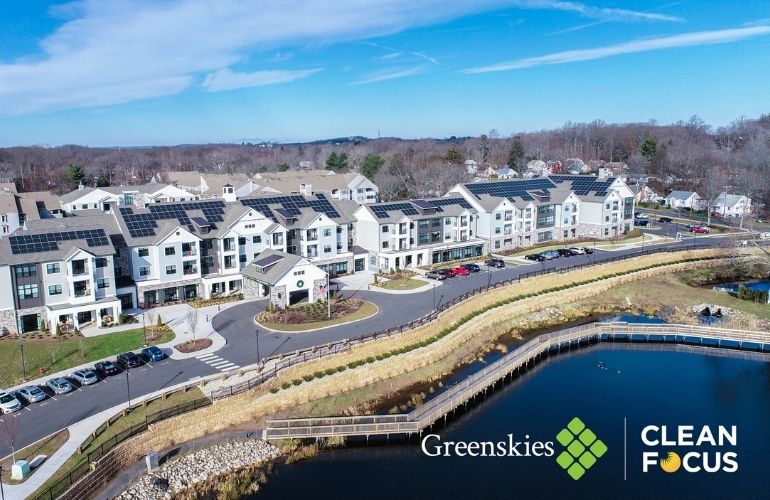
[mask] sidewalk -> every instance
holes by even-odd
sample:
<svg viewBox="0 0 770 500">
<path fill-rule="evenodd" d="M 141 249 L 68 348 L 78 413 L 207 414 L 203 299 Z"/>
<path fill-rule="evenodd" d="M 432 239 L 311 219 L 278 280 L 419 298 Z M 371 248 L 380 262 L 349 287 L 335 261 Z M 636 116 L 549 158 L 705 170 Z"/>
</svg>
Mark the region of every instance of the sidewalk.
<svg viewBox="0 0 770 500">
<path fill-rule="evenodd" d="M 212 339 L 212 345 L 208 348 L 190 353 L 182 353 L 173 348 L 180 343 L 192 340 L 193 336 L 186 321 L 187 312 L 195 309 L 185 304 L 178 304 L 160 307 L 153 309 L 154 317 L 160 314 L 162 320 L 175 332 L 175 337 L 172 341 L 157 345 L 170 359 L 175 360 L 185 359 L 215 352 L 222 348 L 226 345 L 226 339 L 213 329 L 210 322 L 217 313 L 230 307 L 243 303 L 243 301 L 239 301 L 216 306 L 208 306 L 197 310 L 199 314 L 195 338 L 200 339 L 208 338 Z M 6 389 L 8 391 L 13 391 L 29 385 L 43 385 L 49 380 L 59 377 L 66 377 L 76 370 L 86 368 L 92 368 L 98 362 L 108 360 L 114 360 L 117 354 L 108 357 L 91 361 L 53 373 L 47 373 L 43 376 Z M 89 334 L 82 332 L 84 336 L 101 335 L 114 332 L 141 328 L 141 320 L 140 323 L 127 324 L 109 328 L 92 328 L 98 332 Z"/>
</svg>

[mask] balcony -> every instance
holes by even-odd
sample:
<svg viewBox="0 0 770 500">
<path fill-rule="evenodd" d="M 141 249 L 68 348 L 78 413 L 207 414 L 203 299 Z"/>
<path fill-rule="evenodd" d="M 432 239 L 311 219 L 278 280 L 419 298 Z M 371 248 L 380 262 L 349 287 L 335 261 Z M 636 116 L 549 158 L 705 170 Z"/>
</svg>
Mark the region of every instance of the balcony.
<svg viewBox="0 0 770 500">
<path fill-rule="evenodd" d="M 77 297 L 81 297 L 90 296 L 91 294 L 91 290 L 87 285 L 87 284 L 80 285 L 76 282 L 74 285 L 74 296 Z"/>
<path fill-rule="evenodd" d="M 186 275 L 193 275 L 198 273 L 198 268 L 194 266 L 190 267 L 185 267 L 183 270 L 183 274 Z"/>
<path fill-rule="evenodd" d="M 197 254 L 196 250 L 193 247 L 192 249 L 186 250 L 183 249 L 182 254 L 182 256 L 187 257 L 192 256 L 196 256 Z"/>
<path fill-rule="evenodd" d="M 72 261 L 72 276 L 78 276 L 88 274 L 88 267 L 83 259 L 78 261 Z"/>
</svg>

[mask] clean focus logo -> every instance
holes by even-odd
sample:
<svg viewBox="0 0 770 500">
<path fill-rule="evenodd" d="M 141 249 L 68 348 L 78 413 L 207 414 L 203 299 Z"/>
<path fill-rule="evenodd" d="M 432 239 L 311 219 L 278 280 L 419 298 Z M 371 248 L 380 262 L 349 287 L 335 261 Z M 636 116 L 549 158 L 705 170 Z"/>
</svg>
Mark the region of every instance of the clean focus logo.
<svg viewBox="0 0 770 500">
<path fill-rule="evenodd" d="M 555 455 L 554 441 L 532 441 L 529 435 L 525 435 L 523 440 L 517 440 L 513 434 L 508 434 L 506 440 L 494 441 L 442 441 L 440 435 L 428 434 L 422 439 L 421 446 L 424 454 L 431 457 L 448 456 L 471 457 L 550 457 Z M 565 449 L 556 457 L 556 463 L 577 481 L 607 452 L 607 447 L 577 416 L 556 434 L 556 439 Z"/>
<path fill-rule="evenodd" d="M 682 470 L 689 473 L 697 473 L 702 472 L 710 473 L 725 472 L 730 473 L 738 471 L 737 452 L 737 427 L 718 426 L 714 428 L 707 426 L 697 428 L 691 425 L 681 425 L 671 428 L 664 426 L 648 425 L 642 429 L 641 440 L 646 447 L 651 448 L 642 452 L 642 470 L 646 473 L 657 464 L 664 472 L 673 473 Z"/>
</svg>

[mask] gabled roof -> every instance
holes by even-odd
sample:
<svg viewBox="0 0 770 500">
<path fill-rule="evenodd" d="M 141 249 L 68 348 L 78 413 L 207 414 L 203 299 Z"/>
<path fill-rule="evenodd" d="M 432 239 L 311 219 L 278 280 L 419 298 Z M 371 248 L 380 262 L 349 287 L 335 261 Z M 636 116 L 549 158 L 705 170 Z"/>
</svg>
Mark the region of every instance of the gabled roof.
<svg viewBox="0 0 770 500">
<path fill-rule="evenodd" d="M 379 223 L 393 223 L 398 222 L 407 217 L 411 220 L 431 219 L 441 217 L 448 217 L 457 216 L 466 211 L 476 212 L 470 203 L 462 197 L 457 195 L 449 197 L 417 199 L 392 202 L 384 202 L 361 205 L 362 209 L 369 211 Z"/>
<path fill-rule="evenodd" d="M 80 224 L 76 227 L 65 227 L 29 230 L 17 230 L 14 234 L 0 240 L 0 265 L 12 265 L 63 260 L 77 250 L 83 250 L 95 256 L 108 256 L 114 254 L 114 247 L 108 234 L 108 228 L 103 224 Z"/>
<path fill-rule="evenodd" d="M 688 199 L 695 194 L 696 198 L 700 196 L 696 192 L 690 191 L 673 191 L 668 194 L 667 198 L 670 198 L 684 201 Z"/>
<path fill-rule="evenodd" d="M 741 200 L 747 198 L 742 195 L 729 194 L 725 193 L 721 193 L 713 203 L 726 206 L 733 206 L 739 203 Z"/>
<path fill-rule="evenodd" d="M 298 263 L 304 259 L 302 257 L 272 249 L 266 249 L 242 270 L 243 276 L 250 279 L 273 286 L 282 278 Z"/>
</svg>

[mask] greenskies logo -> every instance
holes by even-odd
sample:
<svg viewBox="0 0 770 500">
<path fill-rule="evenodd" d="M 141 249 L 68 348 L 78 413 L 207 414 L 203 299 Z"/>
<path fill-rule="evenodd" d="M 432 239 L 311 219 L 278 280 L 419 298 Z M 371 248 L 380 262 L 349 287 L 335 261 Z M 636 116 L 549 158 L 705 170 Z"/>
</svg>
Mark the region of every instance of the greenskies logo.
<svg viewBox="0 0 770 500">
<path fill-rule="evenodd" d="M 556 458 L 556 462 L 575 480 L 580 479 L 608 450 L 606 444 L 597 437 L 579 418 L 575 417 L 556 435 L 556 439 L 565 449 Z"/>
</svg>

